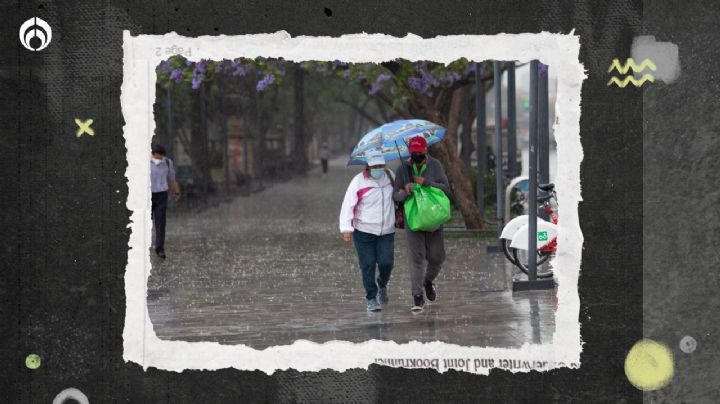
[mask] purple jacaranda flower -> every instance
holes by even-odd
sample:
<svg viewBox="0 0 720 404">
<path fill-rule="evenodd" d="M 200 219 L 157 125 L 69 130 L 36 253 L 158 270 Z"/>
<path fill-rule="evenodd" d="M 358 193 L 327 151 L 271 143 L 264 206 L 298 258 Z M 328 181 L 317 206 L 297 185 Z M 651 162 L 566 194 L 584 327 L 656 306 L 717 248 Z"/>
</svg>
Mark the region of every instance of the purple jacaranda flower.
<svg viewBox="0 0 720 404">
<path fill-rule="evenodd" d="M 267 74 L 257 83 L 256 88 L 257 91 L 264 91 L 268 85 L 274 82 L 276 77 L 272 74 Z"/>
<path fill-rule="evenodd" d="M 416 90 L 421 91 L 423 88 L 423 83 L 421 79 L 418 77 L 412 76 L 407 79 L 408 86 Z"/>
<path fill-rule="evenodd" d="M 241 61 L 240 60 L 236 60 L 231 62 L 230 67 L 233 70 L 231 74 L 234 76 L 243 76 L 249 72 L 249 68 L 243 65 Z"/>
<path fill-rule="evenodd" d="M 369 95 L 373 95 L 377 93 L 381 88 L 382 86 L 382 82 L 390 79 L 392 77 L 388 74 L 383 73 L 383 74 L 378 75 L 369 92 Z"/>
<path fill-rule="evenodd" d="M 193 90 L 197 90 L 203 82 L 204 78 L 204 76 L 202 75 L 195 75 L 192 80 L 192 84 L 191 85 Z"/>
<path fill-rule="evenodd" d="M 158 72 L 163 75 L 167 75 L 170 71 L 172 67 L 172 63 L 168 60 L 167 60 L 160 62 L 160 63 L 157 68 Z"/>
<path fill-rule="evenodd" d="M 169 77 L 169 79 L 178 83 L 182 82 L 183 78 L 183 73 L 181 69 L 179 68 L 175 68 L 171 73 Z"/>
<path fill-rule="evenodd" d="M 195 66 L 195 70 L 198 74 L 202 74 L 204 75 L 207 71 L 207 67 L 208 61 L 206 60 L 202 60 L 198 62 L 197 62 Z"/>
<path fill-rule="evenodd" d="M 467 76 L 473 74 L 476 68 L 476 63 L 474 62 L 470 62 L 466 68 L 463 73 L 463 76 Z"/>
</svg>

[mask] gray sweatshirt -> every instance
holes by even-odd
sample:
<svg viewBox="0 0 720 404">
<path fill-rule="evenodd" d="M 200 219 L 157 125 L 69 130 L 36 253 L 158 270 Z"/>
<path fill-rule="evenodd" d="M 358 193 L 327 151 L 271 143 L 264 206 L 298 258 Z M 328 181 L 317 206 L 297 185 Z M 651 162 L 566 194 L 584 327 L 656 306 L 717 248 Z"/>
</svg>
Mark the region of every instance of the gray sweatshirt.
<svg viewBox="0 0 720 404">
<path fill-rule="evenodd" d="M 452 194 L 447 177 L 443 167 L 439 160 L 433 158 L 428 155 L 426 159 L 427 168 L 423 175 L 424 179 L 424 186 L 431 186 L 440 189 L 452 200 Z M 412 175 L 412 169 L 409 160 L 403 160 L 401 166 L 397 169 L 394 187 L 393 199 L 397 202 L 404 202 L 408 195 L 404 188 L 406 184 L 414 182 Z"/>
</svg>

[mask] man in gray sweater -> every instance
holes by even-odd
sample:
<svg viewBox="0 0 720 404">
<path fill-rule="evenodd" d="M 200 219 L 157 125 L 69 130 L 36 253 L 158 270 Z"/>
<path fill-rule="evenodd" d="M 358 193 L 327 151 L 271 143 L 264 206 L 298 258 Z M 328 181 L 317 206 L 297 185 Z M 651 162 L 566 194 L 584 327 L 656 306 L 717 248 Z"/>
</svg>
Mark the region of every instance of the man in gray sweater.
<svg viewBox="0 0 720 404">
<path fill-rule="evenodd" d="M 423 296 L 423 291 L 428 300 L 434 301 L 436 297 L 436 291 L 433 283 L 439 272 L 445 257 L 444 239 L 442 226 L 434 231 L 412 231 L 406 226 L 408 260 L 411 279 L 411 290 L 413 297 L 413 305 L 411 309 L 414 312 L 421 312 L 425 303 Z M 431 186 L 442 190 L 448 197 L 452 198 L 450 187 L 445 171 L 440 161 L 427 155 L 427 143 L 424 137 L 418 136 L 410 139 L 408 145 L 411 156 L 410 160 L 403 162 L 397 172 L 394 187 L 394 200 L 403 203 L 412 193 L 412 186 L 413 182 L 423 186 Z"/>
</svg>

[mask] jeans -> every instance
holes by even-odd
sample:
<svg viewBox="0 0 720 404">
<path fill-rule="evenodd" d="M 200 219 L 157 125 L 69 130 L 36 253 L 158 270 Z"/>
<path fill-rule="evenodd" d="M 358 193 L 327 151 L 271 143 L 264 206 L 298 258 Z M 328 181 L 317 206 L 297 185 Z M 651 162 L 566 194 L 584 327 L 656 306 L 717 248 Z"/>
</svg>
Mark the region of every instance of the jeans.
<svg viewBox="0 0 720 404">
<path fill-rule="evenodd" d="M 375 298 L 379 288 L 385 288 L 389 281 L 394 261 L 394 233 L 378 236 L 356 230 L 352 234 L 353 241 L 358 255 L 363 284 L 366 294 L 366 299 L 370 300 Z M 375 271 L 376 265 L 379 271 L 379 275 L 376 280 Z"/>
<path fill-rule="evenodd" d="M 152 217 L 155 230 L 155 252 L 164 251 L 165 232 L 166 222 L 166 212 L 167 208 L 168 192 L 166 191 L 153 193 L 152 194 L 151 200 L 152 204 Z"/>
</svg>

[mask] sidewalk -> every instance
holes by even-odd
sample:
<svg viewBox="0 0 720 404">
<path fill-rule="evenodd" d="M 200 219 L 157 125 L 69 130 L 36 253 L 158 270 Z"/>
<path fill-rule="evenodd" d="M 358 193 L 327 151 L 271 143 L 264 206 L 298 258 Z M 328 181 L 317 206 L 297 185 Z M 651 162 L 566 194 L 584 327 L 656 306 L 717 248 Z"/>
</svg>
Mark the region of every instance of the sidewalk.
<svg viewBox="0 0 720 404">
<path fill-rule="evenodd" d="M 245 344 L 260 349 L 275 345 L 289 344 L 298 339 L 324 342 L 337 339 L 358 342 L 370 339 L 383 339 L 398 342 L 439 340 L 462 345 L 520 347 L 524 342 L 541 343 L 551 340 L 554 330 L 554 300 L 552 291 L 528 293 L 514 296 L 510 293 L 513 268 L 501 254 L 486 254 L 484 243 L 474 238 L 446 238 L 447 260 L 437 281 L 438 300 L 418 315 L 411 314 L 410 282 L 406 262 L 404 229 L 396 234 L 395 267 L 389 287 L 390 304 L 380 313 L 367 313 L 354 247 L 345 247 L 337 226 L 339 208 L 347 185 L 359 167 L 344 168 L 344 160 L 331 161 L 329 173 L 324 178 L 316 168 L 306 176 L 277 184 L 263 191 L 199 212 L 172 216 L 168 222 L 165 262 L 155 259 L 149 281 L 148 309 L 159 338 L 190 341 L 215 341 L 225 344 Z"/>
</svg>

